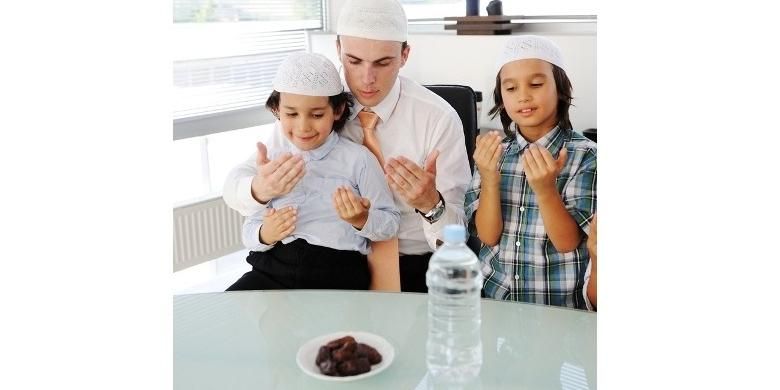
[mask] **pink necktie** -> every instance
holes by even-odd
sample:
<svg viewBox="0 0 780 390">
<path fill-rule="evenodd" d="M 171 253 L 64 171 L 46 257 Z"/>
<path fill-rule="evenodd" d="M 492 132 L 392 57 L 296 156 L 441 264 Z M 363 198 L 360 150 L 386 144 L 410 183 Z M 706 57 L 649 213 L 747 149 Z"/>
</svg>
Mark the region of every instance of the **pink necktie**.
<svg viewBox="0 0 780 390">
<path fill-rule="evenodd" d="M 378 120 L 379 119 L 377 114 L 373 112 L 363 110 L 357 114 L 364 132 L 363 145 L 367 147 L 377 158 L 384 170 L 384 162 L 378 139 L 375 133 L 375 127 Z"/>
</svg>

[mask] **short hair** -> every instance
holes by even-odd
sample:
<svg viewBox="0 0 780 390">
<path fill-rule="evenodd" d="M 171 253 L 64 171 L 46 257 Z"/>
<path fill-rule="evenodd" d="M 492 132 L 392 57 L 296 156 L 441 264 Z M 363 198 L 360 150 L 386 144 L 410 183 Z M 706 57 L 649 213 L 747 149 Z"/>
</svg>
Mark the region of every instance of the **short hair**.
<svg viewBox="0 0 780 390">
<path fill-rule="evenodd" d="M 337 133 L 341 131 L 349 118 L 353 104 L 352 96 L 346 92 L 341 92 L 340 94 L 331 96 L 328 97 L 328 102 L 335 114 L 339 108 L 343 106 L 343 110 L 339 119 L 334 121 L 332 129 Z M 266 101 L 265 107 L 272 112 L 277 119 L 279 119 L 279 115 L 280 93 L 274 89 Z"/>
<path fill-rule="evenodd" d="M 552 64 L 552 71 L 556 85 L 557 101 L 556 112 L 558 125 L 563 129 L 572 129 L 572 125 L 569 116 L 569 107 L 572 106 L 572 84 L 565 71 L 556 65 Z M 504 132 L 509 136 L 513 135 L 509 128 L 512 122 L 511 118 L 506 111 L 501 93 L 501 87 L 500 70 L 496 77 L 496 82 L 493 94 L 495 106 L 491 108 L 488 114 L 491 120 L 499 114 Z"/>
</svg>

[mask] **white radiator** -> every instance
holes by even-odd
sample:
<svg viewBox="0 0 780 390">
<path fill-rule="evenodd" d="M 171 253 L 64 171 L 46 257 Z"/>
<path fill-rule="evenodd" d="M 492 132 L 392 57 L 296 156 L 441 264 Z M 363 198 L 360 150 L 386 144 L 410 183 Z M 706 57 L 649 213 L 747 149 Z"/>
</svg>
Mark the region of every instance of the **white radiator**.
<svg viewBox="0 0 780 390">
<path fill-rule="evenodd" d="M 235 252 L 243 248 L 241 241 L 241 229 L 243 218 L 239 213 L 229 208 L 220 197 L 209 199 L 196 203 L 174 208 L 173 215 L 174 244 L 173 253 L 173 266 L 174 272 Z"/>
</svg>

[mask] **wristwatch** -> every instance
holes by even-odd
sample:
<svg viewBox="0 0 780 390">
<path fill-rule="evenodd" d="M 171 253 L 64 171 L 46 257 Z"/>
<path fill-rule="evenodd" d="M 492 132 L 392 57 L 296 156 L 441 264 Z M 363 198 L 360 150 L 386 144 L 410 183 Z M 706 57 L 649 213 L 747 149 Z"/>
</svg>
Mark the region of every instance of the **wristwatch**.
<svg viewBox="0 0 780 390">
<path fill-rule="evenodd" d="M 439 200 L 435 206 L 427 213 L 424 213 L 417 209 L 414 210 L 421 215 L 428 223 L 432 224 L 438 221 L 443 214 L 445 209 L 446 204 L 443 197 L 440 192 L 436 191 L 439 195 Z"/>
</svg>

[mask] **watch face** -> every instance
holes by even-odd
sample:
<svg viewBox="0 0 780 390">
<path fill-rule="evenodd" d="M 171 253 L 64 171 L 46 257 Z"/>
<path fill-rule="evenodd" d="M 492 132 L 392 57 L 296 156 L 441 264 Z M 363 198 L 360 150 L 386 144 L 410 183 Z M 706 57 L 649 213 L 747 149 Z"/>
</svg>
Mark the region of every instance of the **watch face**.
<svg viewBox="0 0 780 390">
<path fill-rule="evenodd" d="M 430 216 L 426 215 L 426 219 L 428 219 L 428 221 L 432 223 L 437 221 L 441 216 L 442 215 L 444 210 L 444 206 L 442 202 L 441 201 L 429 212 Z"/>
<path fill-rule="evenodd" d="M 442 204 L 441 199 L 429 212 L 424 215 L 424 216 L 429 218 L 434 216 L 442 208 Z"/>
<path fill-rule="evenodd" d="M 424 214 L 418 210 L 415 210 L 419 213 L 430 223 L 434 223 L 440 218 L 444 211 L 445 207 L 445 203 L 442 195 L 439 192 L 439 200 L 437 204 L 428 213 Z"/>
</svg>

